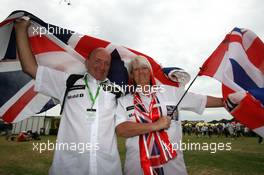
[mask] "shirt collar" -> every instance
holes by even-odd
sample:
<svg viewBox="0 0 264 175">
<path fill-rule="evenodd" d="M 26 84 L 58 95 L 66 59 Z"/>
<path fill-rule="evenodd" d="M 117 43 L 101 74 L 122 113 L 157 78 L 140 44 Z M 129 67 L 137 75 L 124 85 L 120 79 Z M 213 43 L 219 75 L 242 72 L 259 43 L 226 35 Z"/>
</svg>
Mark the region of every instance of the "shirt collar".
<svg viewBox="0 0 264 175">
<path fill-rule="evenodd" d="M 104 83 L 108 83 L 109 79 L 107 78 L 106 77 L 103 81 L 97 80 L 89 73 L 87 71 L 84 75 L 83 79 L 87 78 L 88 81 L 98 84 Z"/>
<path fill-rule="evenodd" d="M 140 90 L 143 90 L 138 87 L 136 87 L 136 90 L 141 97 L 149 97 L 147 98 L 151 97 L 152 93 L 153 94 L 155 93 L 152 91 L 146 94 L 147 93 L 142 93 L 144 92 Z"/>
</svg>

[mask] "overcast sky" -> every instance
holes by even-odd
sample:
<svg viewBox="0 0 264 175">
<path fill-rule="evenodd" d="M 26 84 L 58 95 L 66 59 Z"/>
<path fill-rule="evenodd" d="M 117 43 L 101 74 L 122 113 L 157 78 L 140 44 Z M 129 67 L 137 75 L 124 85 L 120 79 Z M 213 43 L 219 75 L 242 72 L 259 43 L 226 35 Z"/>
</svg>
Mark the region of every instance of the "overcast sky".
<svg viewBox="0 0 264 175">
<path fill-rule="evenodd" d="M 25 10 L 37 16 L 47 22 L 85 34 L 100 38 L 121 45 L 137 50 L 150 56 L 164 66 L 176 66 L 184 69 L 191 74 L 192 78 L 196 75 L 201 65 L 220 43 L 227 33 L 235 27 L 247 28 L 253 30 L 262 40 L 264 37 L 264 19 L 263 21 L 264 4 L 264 0 L 162 0 L 135 0 L 131 1 L 125 0 L 70 0 L 71 5 L 67 5 L 68 0 L 1 0 L 0 13 L 0 19 L 3 20 L 14 10 Z M 191 88 L 192 92 L 221 97 L 221 84 L 211 78 L 203 77 L 199 77 Z M 208 109 L 200 116 L 190 112 L 181 112 L 181 119 L 209 120 L 225 118 L 232 118 L 224 109 Z"/>
</svg>

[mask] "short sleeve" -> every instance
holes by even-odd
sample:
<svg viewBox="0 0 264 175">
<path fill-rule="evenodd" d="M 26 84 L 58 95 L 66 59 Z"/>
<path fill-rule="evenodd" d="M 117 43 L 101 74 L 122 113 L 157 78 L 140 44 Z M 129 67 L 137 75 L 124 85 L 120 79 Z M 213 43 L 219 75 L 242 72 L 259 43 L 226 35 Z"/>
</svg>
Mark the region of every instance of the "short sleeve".
<svg viewBox="0 0 264 175">
<path fill-rule="evenodd" d="M 122 101 L 121 99 L 123 98 L 119 98 L 118 101 L 118 103 L 115 115 L 115 126 L 117 126 L 122 123 L 126 121 L 128 121 L 128 117 L 125 110 L 124 106 L 122 105 Z"/>
<path fill-rule="evenodd" d="M 43 94 L 57 99 L 61 101 L 63 97 L 64 93 L 66 89 L 66 82 L 69 75 L 67 73 L 53 69 L 46 67 L 42 66 L 38 66 L 35 82 L 35 88 L 34 90 Z"/>
<path fill-rule="evenodd" d="M 193 93 L 192 92 L 188 92 L 183 99 L 179 106 L 180 109 L 185 110 L 192 111 L 198 114 L 202 114 L 206 106 L 207 100 L 207 96 L 202 95 Z"/>
</svg>

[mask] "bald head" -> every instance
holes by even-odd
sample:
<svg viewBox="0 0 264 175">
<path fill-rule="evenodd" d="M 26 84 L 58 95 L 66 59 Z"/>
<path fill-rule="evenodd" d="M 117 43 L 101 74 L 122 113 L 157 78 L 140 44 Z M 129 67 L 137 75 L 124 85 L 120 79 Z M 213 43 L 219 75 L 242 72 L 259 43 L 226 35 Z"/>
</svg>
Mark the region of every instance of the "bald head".
<svg viewBox="0 0 264 175">
<path fill-rule="evenodd" d="M 111 62 L 111 57 L 109 53 L 107 52 L 105 48 L 95 48 L 90 54 L 87 60 L 86 61 L 86 66 L 88 73 L 89 73 L 96 79 L 101 81 L 105 79 L 107 77 L 109 70 Z"/>
</svg>

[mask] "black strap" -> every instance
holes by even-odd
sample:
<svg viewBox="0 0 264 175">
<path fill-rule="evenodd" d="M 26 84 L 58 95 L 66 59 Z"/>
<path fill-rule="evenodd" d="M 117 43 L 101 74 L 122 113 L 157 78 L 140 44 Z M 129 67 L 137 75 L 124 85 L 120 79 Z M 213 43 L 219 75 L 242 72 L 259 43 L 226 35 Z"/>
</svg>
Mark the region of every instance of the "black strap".
<svg viewBox="0 0 264 175">
<path fill-rule="evenodd" d="M 62 114 L 66 99 L 67 95 L 70 90 L 74 85 L 76 81 L 83 77 L 85 75 L 75 74 L 71 74 L 68 78 L 66 82 L 66 88 L 62 104 L 61 106 L 60 115 Z M 108 89 L 110 86 L 111 85 L 107 86 L 103 83 L 100 85 L 102 86 L 104 91 L 107 91 L 114 94 L 117 97 L 115 98 L 120 98 L 118 97 L 122 96 L 123 92 L 116 87 L 112 88 L 110 88 L 111 90 Z"/>
<path fill-rule="evenodd" d="M 62 114 L 66 98 L 70 88 L 73 87 L 73 86 L 77 80 L 78 80 L 83 77 L 83 75 L 77 74 L 71 74 L 68 78 L 66 82 L 66 88 L 62 104 L 61 106 L 60 115 Z"/>
</svg>

